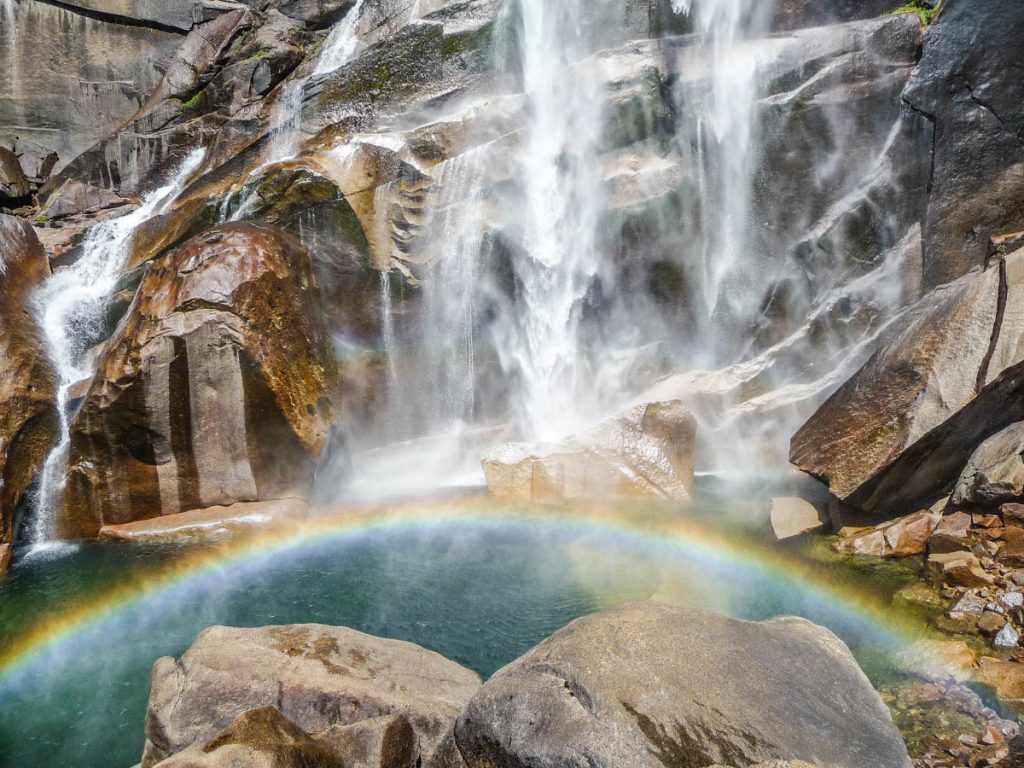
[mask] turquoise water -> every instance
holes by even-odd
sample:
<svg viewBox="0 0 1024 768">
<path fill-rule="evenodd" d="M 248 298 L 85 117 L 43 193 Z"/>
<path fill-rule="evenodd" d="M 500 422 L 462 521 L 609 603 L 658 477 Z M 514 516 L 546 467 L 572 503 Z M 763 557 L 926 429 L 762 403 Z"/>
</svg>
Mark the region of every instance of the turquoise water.
<svg viewBox="0 0 1024 768">
<path fill-rule="evenodd" d="M 306 541 L 183 581 L 109 615 L 0 675 L 0 764 L 6 768 L 128 768 L 140 760 L 150 667 L 160 655 L 181 655 L 202 629 L 214 623 L 241 626 L 304 622 L 345 625 L 373 634 L 416 642 L 472 668 L 485 677 L 574 618 L 620 601 L 654 596 L 756 620 L 784 613 L 800 614 L 831 627 L 850 643 L 870 674 L 879 679 L 891 673 L 884 659 L 901 643 L 876 622 L 809 585 L 728 556 L 587 523 L 461 521 L 457 523 L 425 523 Z M 182 554 L 173 547 L 91 543 L 66 547 L 19 561 L 0 588 L 0 639 L 8 642 L 40 620 L 91 600 Z"/>
</svg>

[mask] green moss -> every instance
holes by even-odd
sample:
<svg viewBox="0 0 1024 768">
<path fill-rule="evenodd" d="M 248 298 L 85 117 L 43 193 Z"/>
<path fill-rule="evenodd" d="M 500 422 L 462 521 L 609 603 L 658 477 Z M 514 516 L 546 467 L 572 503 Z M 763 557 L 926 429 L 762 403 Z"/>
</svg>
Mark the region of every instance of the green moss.
<svg viewBox="0 0 1024 768">
<path fill-rule="evenodd" d="M 891 14 L 914 13 L 917 15 L 921 25 L 926 26 L 931 23 L 941 8 L 942 2 L 938 2 L 934 8 L 928 6 L 921 0 L 912 0 L 891 11 Z"/>
<path fill-rule="evenodd" d="M 49 217 L 43 214 L 40 214 L 34 218 L 35 223 L 46 223 L 50 221 Z"/>
<path fill-rule="evenodd" d="M 185 112 L 191 109 L 197 105 L 204 91 L 198 91 L 186 101 L 182 103 L 179 109 L 180 112 Z"/>
</svg>

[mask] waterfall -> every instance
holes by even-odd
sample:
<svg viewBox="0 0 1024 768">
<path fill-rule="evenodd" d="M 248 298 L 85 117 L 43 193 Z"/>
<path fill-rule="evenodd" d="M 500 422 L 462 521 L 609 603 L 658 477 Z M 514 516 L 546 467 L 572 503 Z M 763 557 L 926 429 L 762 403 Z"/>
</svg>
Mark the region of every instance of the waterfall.
<svg viewBox="0 0 1024 768">
<path fill-rule="evenodd" d="M 580 346 L 581 306 L 599 268 L 597 228 L 603 205 L 597 145 L 601 121 L 601 99 L 573 67 L 590 51 L 580 22 L 592 3 L 582 0 L 553 3 L 548 0 L 520 0 L 522 27 L 519 42 L 527 109 L 524 144 L 520 152 L 522 195 L 522 246 L 515 273 L 521 289 L 518 324 L 508 338 L 506 353 L 518 374 L 521 389 L 513 418 L 525 436 L 547 439 L 562 436 L 593 416 L 594 400 Z"/>
<path fill-rule="evenodd" d="M 147 195 L 137 209 L 124 216 L 99 222 L 89 230 L 82 245 L 82 254 L 74 264 L 53 274 L 33 295 L 33 304 L 58 381 L 57 402 L 60 424 L 60 439 L 45 461 L 36 502 L 34 526 L 29 538 L 38 543 L 53 536 L 52 519 L 63 489 L 70 444 L 71 411 L 69 394 L 73 386 L 93 375 L 92 347 L 103 341 L 107 302 L 121 275 L 121 271 L 129 256 L 134 233 L 141 224 L 171 203 L 203 160 L 205 152 L 201 147 L 189 154 L 167 184 Z"/>
<path fill-rule="evenodd" d="M 313 71 L 313 77 L 329 73 L 343 66 L 352 60 L 358 46 L 359 40 L 357 32 L 359 22 L 361 18 L 364 0 L 357 0 L 346 14 L 332 29 L 324 43 Z"/>
</svg>

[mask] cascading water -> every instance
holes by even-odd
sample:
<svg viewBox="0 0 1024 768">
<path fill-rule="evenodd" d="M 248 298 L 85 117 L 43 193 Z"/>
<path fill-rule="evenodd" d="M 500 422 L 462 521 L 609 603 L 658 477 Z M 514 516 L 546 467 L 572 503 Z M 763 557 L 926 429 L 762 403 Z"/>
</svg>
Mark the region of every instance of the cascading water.
<svg viewBox="0 0 1024 768">
<path fill-rule="evenodd" d="M 33 299 L 37 315 L 58 380 L 57 401 L 60 423 L 60 439 L 48 456 L 42 470 L 34 517 L 34 525 L 29 537 L 33 542 L 42 542 L 52 537 L 51 520 L 62 492 L 70 442 L 71 417 L 69 395 L 72 386 L 92 376 L 91 347 L 103 340 L 107 302 L 116 285 L 127 258 L 135 231 L 144 222 L 171 202 L 203 160 L 205 151 L 197 148 L 188 155 L 167 184 L 149 193 L 135 210 L 124 216 L 100 222 L 89 230 L 82 246 L 82 255 L 74 264 L 53 274 L 38 290 Z"/>
</svg>

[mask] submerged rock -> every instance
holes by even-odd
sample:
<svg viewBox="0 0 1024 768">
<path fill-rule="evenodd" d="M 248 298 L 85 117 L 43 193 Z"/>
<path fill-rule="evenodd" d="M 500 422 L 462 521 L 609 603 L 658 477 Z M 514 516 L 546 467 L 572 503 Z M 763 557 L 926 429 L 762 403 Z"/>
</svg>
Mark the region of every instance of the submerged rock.
<svg viewBox="0 0 1024 768">
<path fill-rule="evenodd" d="M 835 768 L 910 768 L 910 757 L 888 711 L 844 644 L 829 631 L 797 618 L 781 618 L 754 624 L 654 602 L 624 605 L 573 622 L 494 675 L 468 703 L 432 766 L 482 768 L 491 766 L 663 768 L 667 766 L 745 765 L 777 759 L 802 760 Z"/>
<path fill-rule="evenodd" d="M 1024 252 L 1020 250 L 986 271 L 971 273 L 926 295 L 898 321 L 899 329 L 884 340 L 872 358 L 809 419 L 791 440 L 791 462 L 827 483 L 832 493 L 844 501 L 870 511 L 894 515 L 927 505 L 951 489 L 978 445 L 1024 417 Z"/>
<path fill-rule="evenodd" d="M 417 755 L 429 754 L 481 682 L 476 674 L 439 655 L 409 643 L 372 637 L 349 629 L 315 624 L 244 629 L 215 627 L 205 630 L 178 662 L 168 656 L 155 662 L 146 720 L 146 744 L 142 765 L 147 768 L 194 745 L 206 744 L 244 711 L 271 706 L 308 734 L 390 715 L 402 715 L 413 729 Z M 334 730 L 323 736 L 325 741 L 344 738 L 345 732 Z"/>
<path fill-rule="evenodd" d="M 490 494 L 500 498 L 527 499 L 572 499 L 623 496 L 684 499 L 689 497 L 693 479 L 693 448 L 697 422 L 678 400 L 636 406 L 584 432 L 557 443 L 516 443 L 499 446 L 485 454 L 482 463 Z"/>
<path fill-rule="evenodd" d="M 43 463 L 59 432 L 55 375 L 45 353 L 45 345 L 30 304 L 32 291 L 50 274 L 47 258 L 31 227 L 23 220 L 0 214 L 0 548 L 12 541 L 16 509 Z M 5 549 L 0 555 L 0 576 L 5 572 L 10 552 Z"/>
<path fill-rule="evenodd" d="M 119 525 L 189 510 L 247 502 L 307 496 L 332 417 L 337 373 L 320 297 L 308 254 L 296 240 L 272 226 L 231 223 L 202 234 L 149 264 L 129 311 L 99 356 L 94 378 L 72 423 L 68 480 L 58 516 L 58 530 L 65 537 L 95 536 L 103 525 Z"/>
</svg>

